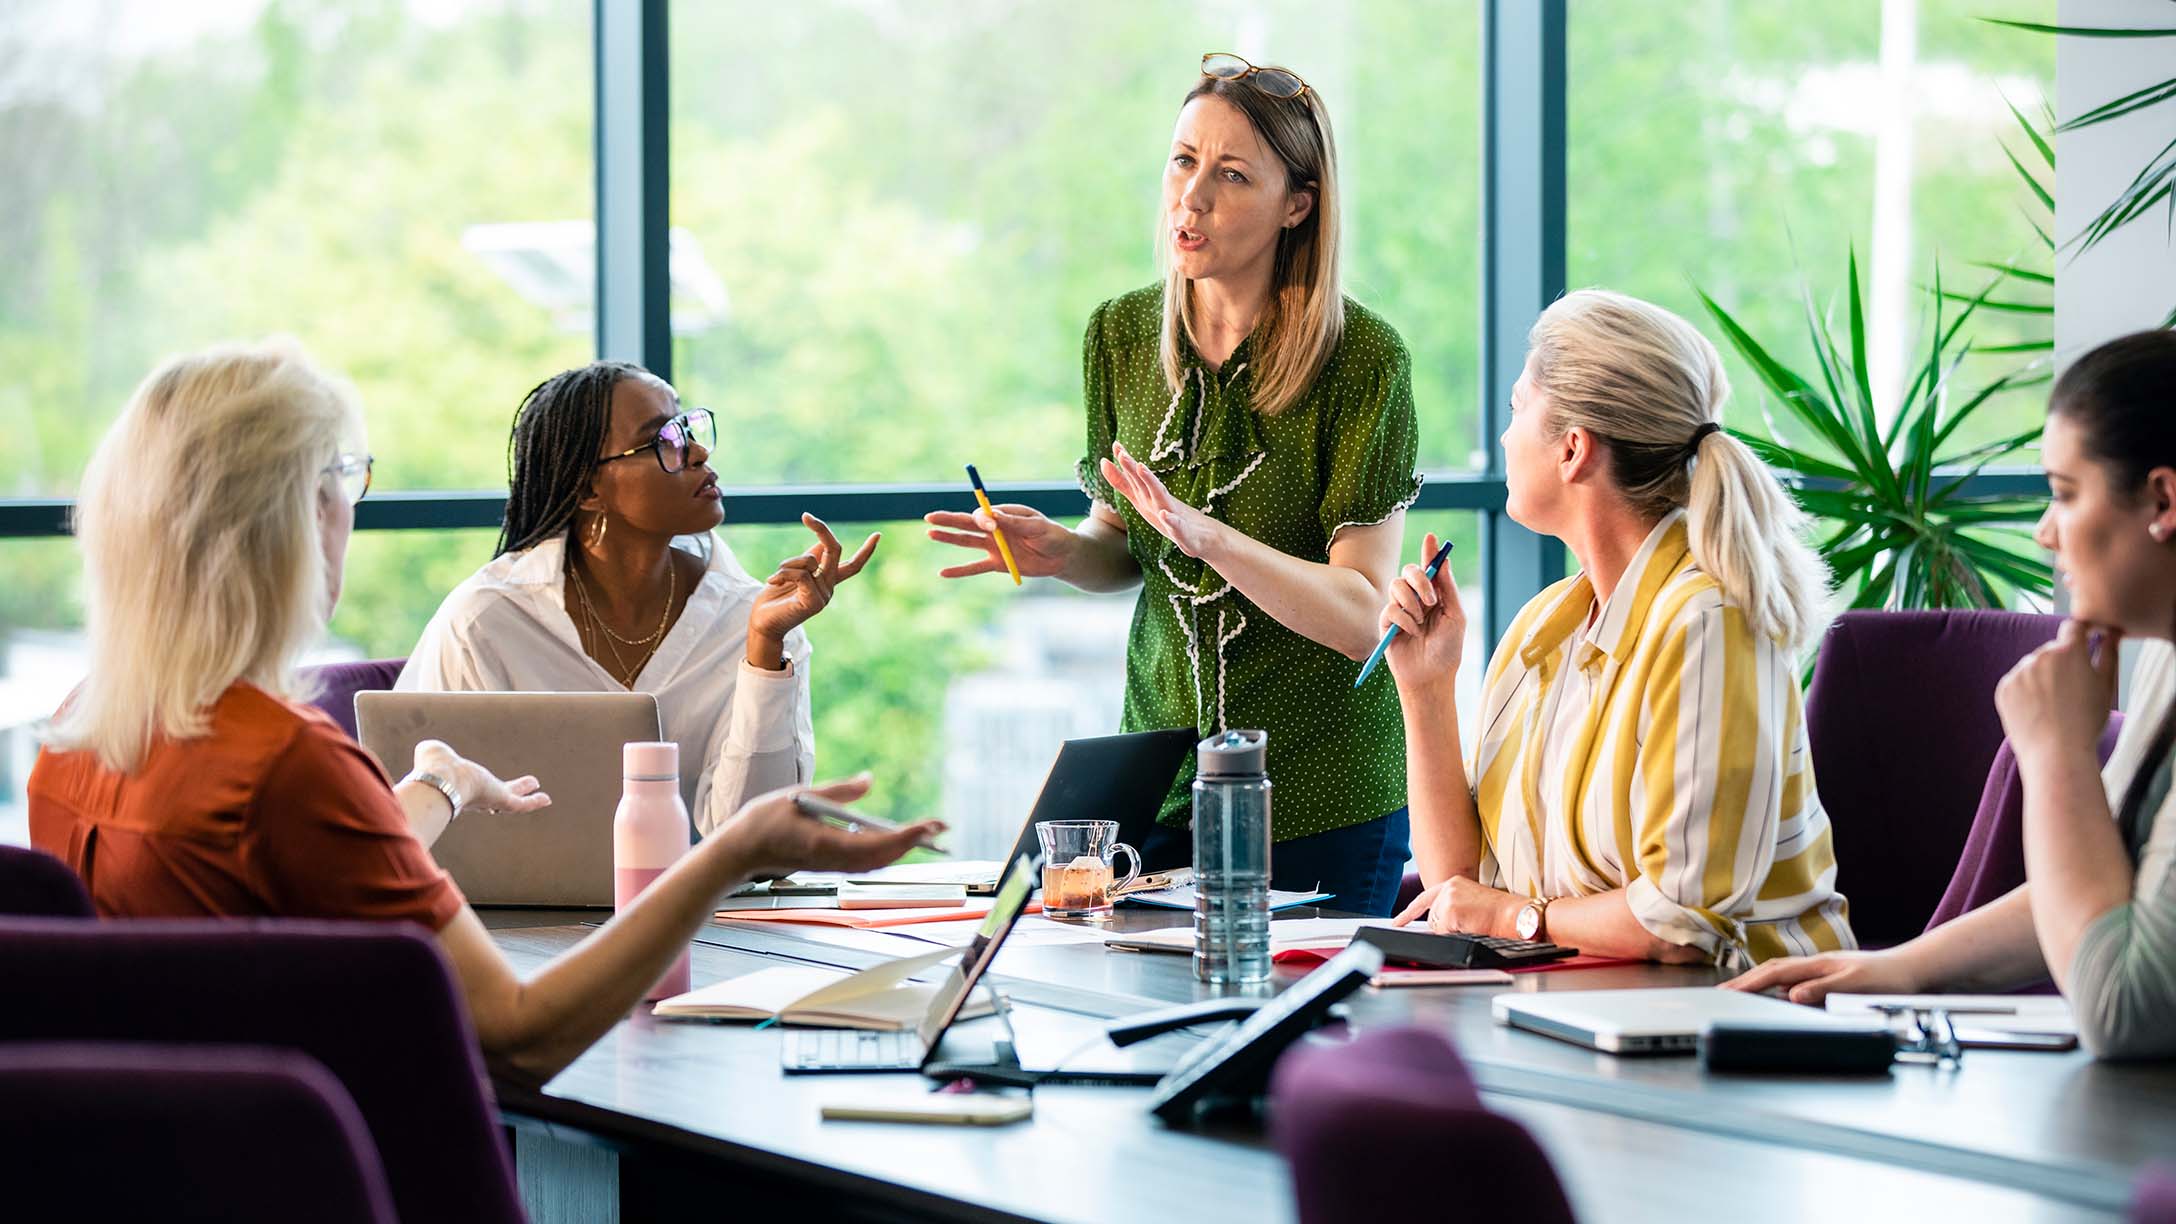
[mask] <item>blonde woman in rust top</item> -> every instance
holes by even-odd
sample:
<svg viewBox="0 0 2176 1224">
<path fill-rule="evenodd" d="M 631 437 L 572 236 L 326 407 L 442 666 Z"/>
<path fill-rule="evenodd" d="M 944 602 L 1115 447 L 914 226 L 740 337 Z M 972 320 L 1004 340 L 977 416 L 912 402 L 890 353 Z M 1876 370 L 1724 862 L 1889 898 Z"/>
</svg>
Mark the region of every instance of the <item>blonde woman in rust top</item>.
<svg viewBox="0 0 2176 1224">
<path fill-rule="evenodd" d="M 88 576 L 91 673 L 57 716 L 27 785 L 32 840 L 80 873 L 101 913 L 114 916 L 293 916 L 415 921 L 434 931 L 464 993 L 483 1051 L 497 1072 L 547 1080 L 619 1020 L 685 945 L 723 892 L 749 877 L 807 868 L 868 869 L 891 861 L 934 828 L 928 824 L 882 836 L 841 834 L 797 814 L 789 790 L 758 797 L 596 933 L 526 981 L 518 978 L 426 847 L 464 809 L 531 810 L 549 802 L 529 777 L 506 784 L 439 742 L 418 747 L 414 771 L 397 784 L 323 714 L 302 703 L 293 662 L 321 631 L 338 597 L 355 502 L 367 488 L 370 465 L 352 392 L 313 366 L 291 341 L 209 350 L 166 363 L 144 383 L 91 459 L 76 514 Z M 815 788 L 836 800 L 857 799 L 867 787 L 858 781 Z"/>
</svg>

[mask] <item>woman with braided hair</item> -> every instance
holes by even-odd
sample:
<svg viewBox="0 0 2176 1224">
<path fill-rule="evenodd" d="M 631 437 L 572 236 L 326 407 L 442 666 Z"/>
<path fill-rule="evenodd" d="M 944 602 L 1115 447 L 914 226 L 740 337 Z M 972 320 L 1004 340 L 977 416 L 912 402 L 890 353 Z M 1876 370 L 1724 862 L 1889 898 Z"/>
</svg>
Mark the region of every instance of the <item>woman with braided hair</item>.
<svg viewBox="0 0 2176 1224">
<path fill-rule="evenodd" d="M 809 514 L 801 520 L 817 537 L 807 552 L 782 562 L 766 582 L 754 579 L 711 532 L 724 518 L 718 479 L 707 463 L 715 431 L 710 412 L 684 409 L 671 385 L 631 363 L 597 362 L 549 378 L 529 393 L 516 416 L 509 448 L 509 497 L 496 557 L 449 595 L 424 631 L 395 686 L 406 691 L 642 691 L 656 696 L 665 733 L 698 768 L 683 771 L 683 795 L 700 831 L 707 836 L 753 795 L 812 779 L 814 740 L 807 668 L 811 648 L 800 626 L 827 606 L 838 583 L 859 574 L 880 539 L 871 534 L 849 558 L 828 526 Z"/>
</svg>

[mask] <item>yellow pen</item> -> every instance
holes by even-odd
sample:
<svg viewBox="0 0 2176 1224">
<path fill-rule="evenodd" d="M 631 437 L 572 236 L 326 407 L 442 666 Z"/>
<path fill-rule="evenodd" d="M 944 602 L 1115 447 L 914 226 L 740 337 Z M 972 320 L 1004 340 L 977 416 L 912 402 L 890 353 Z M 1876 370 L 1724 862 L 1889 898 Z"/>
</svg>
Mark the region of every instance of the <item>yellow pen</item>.
<svg viewBox="0 0 2176 1224">
<path fill-rule="evenodd" d="M 995 512 L 982 481 L 974 465 L 968 463 L 966 470 L 972 484 L 975 495 L 980 505 L 992 518 L 992 532 L 1000 553 L 1015 584 L 1021 585 L 1022 577 L 1003 533 L 996 527 Z"/>
</svg>

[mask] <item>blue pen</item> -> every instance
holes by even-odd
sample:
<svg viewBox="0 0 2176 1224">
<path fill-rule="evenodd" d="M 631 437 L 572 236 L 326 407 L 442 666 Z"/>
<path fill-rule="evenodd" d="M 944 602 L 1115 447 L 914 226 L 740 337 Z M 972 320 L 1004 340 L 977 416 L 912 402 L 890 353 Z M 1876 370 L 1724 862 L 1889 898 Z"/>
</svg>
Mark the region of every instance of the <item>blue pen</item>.
<svg viewBox="0 0 2176 1224">
<path fill-rule="evenodd" d="M 1360 687 L 1384 656 L 1392 641 L 1399 631 L 1399 627 L 1393 624 L 1385 633 L 1378 645 L 1364 664 L 1354 684 L 1355 688 Z M 1425 576 L 1433 581 L 1454 546 L 1447 539 L 1441 545 L 1425 569 Z"/>
</svg>

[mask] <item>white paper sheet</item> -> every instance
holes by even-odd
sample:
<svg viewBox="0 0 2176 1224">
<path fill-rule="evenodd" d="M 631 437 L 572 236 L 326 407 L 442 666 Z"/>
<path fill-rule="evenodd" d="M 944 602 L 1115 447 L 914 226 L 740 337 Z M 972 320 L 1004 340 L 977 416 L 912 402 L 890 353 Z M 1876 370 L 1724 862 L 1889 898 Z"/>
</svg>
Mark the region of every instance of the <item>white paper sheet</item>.
<svg viewBox="0 0 2176 1224">
<path fill-rule="evenodd" d="M 2075 1035 L 2076 1029 L 2067 1001 L 2058 995 L 1967 995 L 1959 994 L 1873 995 L 1834 993 L 1827 996 L 1826 1007 L 1830 1013 L 1859 1017 L 1874 1016 L 1882 1005 L 1946 1009 L 1959 1025 L 2001 1031 Z"/>
</svg>

